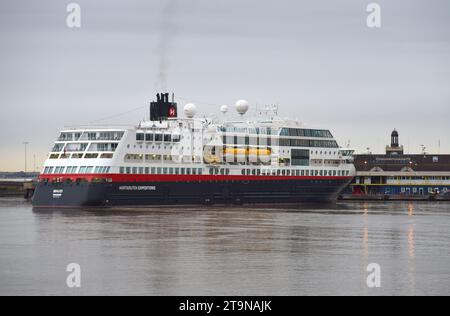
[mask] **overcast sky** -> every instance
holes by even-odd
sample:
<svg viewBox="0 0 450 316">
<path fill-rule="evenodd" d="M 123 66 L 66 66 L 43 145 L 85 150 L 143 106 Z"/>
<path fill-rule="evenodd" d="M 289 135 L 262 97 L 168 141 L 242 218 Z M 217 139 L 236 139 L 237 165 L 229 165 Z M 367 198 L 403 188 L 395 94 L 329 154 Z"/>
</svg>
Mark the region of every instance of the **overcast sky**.
<svg viewBox="0 0 450 316">
<path fill-rule="evenodd" d="M 280 0 L 274 1 L 252 0 L 80 0 L 82 24 L 80 30 L 66 27 L 66 5 L 72 1 L 52 0 L 0 0 L 0 170 L 24 170 L 23 141 L 30 141 L 29 165 L 32 169 L 34 153 L 39 167 L 63 126 L 89 123 L 147 105 L 161 85 L 160 64 L 163 63 L 168 90 L 183 98 L 180 107 L 186 100 L 195 100 L 200 113 L 219 113 L 219 107 L 211 104 L 234 104 L 237 99 L 247 99 L 253 107 L 277 103 L 283 116 L 295 117 L 308 124 L 331 129 L 342 146 L 351 141 L 352 147 L 364 152 L 368 146 L 375 152 L 382 152 L 393 128 L 397 128 L 407 151 L 418 152 L 422 143 L 432 152 L 437 152 L 440 138 L 441 152 L 450 153 L 450 0 L 379 0 L 382 10 L 382 29 L 369 29 L 366 24 L 368 0 Z M 128 114 L 99 122 L 135 124 L 147 115 L 147 109 L 143 108 Z M 161 60 L 161 50 L 166 53 Z"/>
</svg>

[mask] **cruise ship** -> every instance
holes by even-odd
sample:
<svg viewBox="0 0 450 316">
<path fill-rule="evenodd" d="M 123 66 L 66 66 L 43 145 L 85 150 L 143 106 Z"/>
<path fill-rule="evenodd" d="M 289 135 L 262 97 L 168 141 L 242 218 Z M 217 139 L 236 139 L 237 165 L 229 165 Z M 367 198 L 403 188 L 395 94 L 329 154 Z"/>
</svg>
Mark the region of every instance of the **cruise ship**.
<svg viewBox="0 0 450 316">
<path fill-rule="evenodd" d="M 149 119 L 129 128 L 99 127 L 68 128 L 61 131 L 43 167 L 33 198 L 33 206 L 39 208 L 113 207 L 143 207 L 177 205 L 223 205 L 300 203 L 305 202 L 333 202 L 354 177 L 353 150 L 340 147 L 329 130 L 310 128 L 295 120 L 280 118 L 275 107 L 267 108 L 264 114 L 254 119 L 248 118 L 249 104 L 244 100 L 239 100 L 234 107 L 240 119 L 227 120 L 228 105 L 220 108 L 223 116 L 199 117 L 195 104 L 189 103 L 184 106 L 182 116 L 178 112 L 178 107 L 173 95 L 162 93 L 150 105 Z"/>
</svg>

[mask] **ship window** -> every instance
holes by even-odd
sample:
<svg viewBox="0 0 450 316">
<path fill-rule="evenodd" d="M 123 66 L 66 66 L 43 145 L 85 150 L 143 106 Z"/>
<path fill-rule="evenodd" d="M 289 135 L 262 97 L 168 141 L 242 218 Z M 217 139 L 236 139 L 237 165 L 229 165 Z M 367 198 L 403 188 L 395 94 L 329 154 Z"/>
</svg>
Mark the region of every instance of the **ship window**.
<svg viewBox="0 0 450 316">
<path fill-rule="evenodd" d="M 67 152 L 83 152 L 87 149 L 88 143 L 69 143 L 71 144 L 67 144 L 66 149 Z"/>
<path fill-rule="evenodd" d="M 87 174 L 92 173 L 93 169 L 93 167 L 88 167 L 87 166 L 86 171 Z"/>
<path fill-rule="evenodd" d="M 180 170 L 178 169 L 180 168 L 175 168 L 175 174 L 178 175 Z"/>
<path fill-rule="evenodd" d="M 131 168 L 130 167 L 126 167 L 126 174 L 131 174 Z"/>
<path fill-rule="evenodd" d="M 158 142 L 162 142 L 163 140 L 163 135 L 161 134 L 155 134 L 155 141 Z"/>
<path fill-rule="evenodd" d="M 145 167 L 145 174 L 149 174 L 150 168 L 149 167 Z"/>
<path fill-rule="evenodd" d="M 157 174 L 160 174 L 158 175 L 162 174 L 162 168 L 160 167 L 158 168 L 157 169 Z"/>
<path fill-rule="evenodd" d="M 173 168 L 169 168 L 169 174 L 173 174 L 174 172 L 173 173 L 174 169 Z"/>
<path fill-rule="evenodd" d="M 58 139 L 60 141 L 72 141 L 73 139 L 73 134 L 71 133 L 62 133 Z"/>
<path fill-rule="evenodd" d="M 242 169 L 241 172 L 241 173 L 244 177 L 245 173 L 245 169 Z"/>
<path fill-rule="evenodd" d="M 144 174 L 144 168 L 143 167 L 139 167 L 139 174 Z"/>
<path fill-rule="evenodd" d="M 86 168 L 88 167 L 80 167 L 79 173 L 81 174 L 85 174 L 86 172 Z"/>
<path fill-rule="evenodd" d="M 136 136 L 136 140 L 139 141 L 144 141 L 145 139 L 145 134 L 143 133 L 137 133 Z"/>
<path fill-rule="evenodd" d="M 156 168 L 152 167 L 151 170 L 151 174 L 156 174 Z"/>
<path fill-rule="evenodd" d="M 52 150 L 52 152 L 61 152 L 64 147 L 64 144 L 58 143 L 60 144 L 55 144 Z"/>
<path fill-rule="evenodd" d="M 203 171 L 200 167 L 198 170 L 198 175 L 202 175 L 203 173 Z"/>
<path fill-rule="evenodd" d="M 169 134 L 165 134 L 164 137 L 164 142 L 171 142 L 171 135 Z"/>
<path fill-rule="evenodd" d="M 112 159 L 113 158 L 113 154 L 102 154 L 100 158 L 103 159 Z"/>
<path fill-rule="evenodd" d="M 59 158 L 59 154 L 52 154 L 51 156 L 50 154 L 50 159 L 58 159 Z"/>
<path fill-rule="evenodd" d="M 132 174 L 137 174 L 137 167 L 132 167 Z"/>
<path fill-rule="evenodd" d="M 173 135 L 172 139 L 174 143 L 175 142 L 180 142 L 180 140 L 181 136 L 179 135 Z"/>
<path fill-rule="evenodd" d="M 149 142 L 154 141 L 154 134 L 152 133 L 146 133 L 145 138 L 145 140 Z"/>
<path fill-rule="evenodd" d="M 124 174 L 125 172 L 125 168 L 124 167 L 120 167 L 120 174 Z"/>
<path fill-rule="evenodd" d="M 86 154 L 85 157 L 87 159 L 94 159 L 98 158 L 98 154 Z"/>
<path fill-rule="evenodd" d="M 98 174 L 99 173 L 101 172 L 101 167 L 97 166 L 96 168 L 95 166 L 95 171 L 94 172 Z"/>
<path fill-rule="evenodd" d="M 92 132 L 91 132 L 89 133 L 88 134 L 88 140 L 96 140 L 97 138 L 97 134 Z"/>
</svg>

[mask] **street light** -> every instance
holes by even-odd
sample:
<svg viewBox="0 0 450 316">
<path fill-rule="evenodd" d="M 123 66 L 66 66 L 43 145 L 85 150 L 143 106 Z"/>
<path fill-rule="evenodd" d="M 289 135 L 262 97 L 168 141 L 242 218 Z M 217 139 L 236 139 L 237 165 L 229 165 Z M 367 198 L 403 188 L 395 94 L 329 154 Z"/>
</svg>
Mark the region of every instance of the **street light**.
<svg viewBox="0 0 450 316">
<path fill-rule="evenodd" d="M 24 171 L 26 175 L 27 172 L 27 147 L 29 144 L 29 142 L 23 142 L 24 147 L 25 151 L 25 169 Z"/>
</svg>

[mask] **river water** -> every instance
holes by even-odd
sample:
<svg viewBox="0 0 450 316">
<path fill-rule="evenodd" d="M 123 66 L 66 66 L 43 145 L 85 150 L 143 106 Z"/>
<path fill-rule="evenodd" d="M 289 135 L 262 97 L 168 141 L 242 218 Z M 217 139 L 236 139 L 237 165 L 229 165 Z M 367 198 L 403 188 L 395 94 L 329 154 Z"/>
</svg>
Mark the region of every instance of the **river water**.
<svg viewBox="0 0 450 316">
<path fill-rule="evenodd" d="M 247 207 L 206 207 L 145 209 L 63 211 L 37 211 L 21 199 L 1 198 L 0 203 L 0 295 L 262 295 L 450 295 L 450 203 L 339 203 L 333 206 Z M 81 266 L 81 288 L 68 288 L 66 281 L 69 273 L 65 270 L 71 262 Z M 369 288 L 367 282 L 367 266 L 372 263 L 379 264 L 381 288 Z"/>
</svg>

